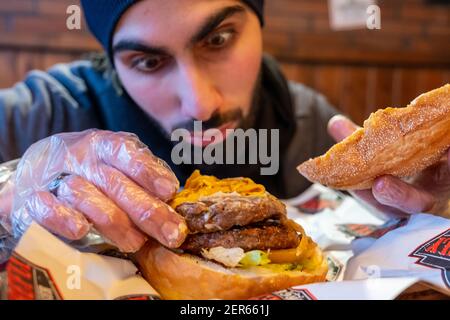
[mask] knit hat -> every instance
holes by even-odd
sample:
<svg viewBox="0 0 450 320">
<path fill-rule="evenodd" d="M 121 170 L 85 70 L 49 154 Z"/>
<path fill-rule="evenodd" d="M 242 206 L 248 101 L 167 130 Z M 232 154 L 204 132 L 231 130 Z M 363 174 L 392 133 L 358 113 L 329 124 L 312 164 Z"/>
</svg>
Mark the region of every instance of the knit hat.
<svg viewBox="0 0 450 320">
<path fill-rule="evenodd" d="M 113 61 L 112 56 L 112 39 L 115 28 L 122 15 L 134 4 L 140 0 L 81 0 L 81 2 L 87 24 L 91 32 L 101 44 L 107 52 L 111 62 Z M 264 0 L 241 0 L 255 11 L 262 25 L 264 25 L 263 10 L 264 4 Z"/>
</svg>

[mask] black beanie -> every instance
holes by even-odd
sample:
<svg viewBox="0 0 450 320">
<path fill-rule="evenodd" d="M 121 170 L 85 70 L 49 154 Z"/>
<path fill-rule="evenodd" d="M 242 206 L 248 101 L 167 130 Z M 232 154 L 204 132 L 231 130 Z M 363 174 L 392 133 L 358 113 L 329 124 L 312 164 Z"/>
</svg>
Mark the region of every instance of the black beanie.
<svg viewBox="0 0 450 320">
<path fill-rule="evenodd" d="M 101 44 L 107 52 L 111 62 L 113 62 L 112 57 L 112 47 L 111 49 L 113 33 L 118 22 L 127 9 L 140 0 L 81 0 L 82 5 L 86 21 L 91 32 Z M 257 15 L 262 25 L 264 25 L 263 10 L 264 4 L 264 0 L 241 0 L 253 9 Z"/>
</svg>

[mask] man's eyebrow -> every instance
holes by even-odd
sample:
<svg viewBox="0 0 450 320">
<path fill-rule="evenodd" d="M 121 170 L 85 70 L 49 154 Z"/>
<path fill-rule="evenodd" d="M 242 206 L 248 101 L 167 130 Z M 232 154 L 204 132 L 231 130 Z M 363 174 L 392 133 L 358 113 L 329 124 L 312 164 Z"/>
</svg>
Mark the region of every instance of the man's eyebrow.
<svg viewBox="0 0 450 320">
<path fill-rule="evenodd" d="M 207 19 L 205 23 L 201 26 L 194 36 L 191 39 L 189 43 L 192 45 L 199 42 L 205 38 L 221 23 L 226 19 L 235 14 L 245 12 L 245 7 L 238 5 L 227 7 L 221 10 Z"/>
<path fill-rule="evenodd" d="M 113 46 L 113 50 L 114 54 L 124 51 L 135 51 L 142 52 L 147 54 L 156 55 L 170 55 L 169 50 L 163 47 L 157 47 L 149 46 L 140 42 L 136 40 L 122 40 Z"/>
<path fill-rule="evenodd" d="M 227 7 L 221 10 L 207 19 L 205 23 L 200 27 L 198 32 L 193 36 L 189 42 L 192 45 L 202 40 L 207 36 L 221 23 L 226 19 L 235 14 L 245 12 L 245 7 L 238 5 Z M 153 55 L 170 55 L 170 51 L 164 47 L 158 47 L 150 46 L 141 42 L 137 40 L 120 40 L 117 44 L 113 45 L 113 52 L 114 54 L 125 51 L 135 51 Z"/>
</svg>

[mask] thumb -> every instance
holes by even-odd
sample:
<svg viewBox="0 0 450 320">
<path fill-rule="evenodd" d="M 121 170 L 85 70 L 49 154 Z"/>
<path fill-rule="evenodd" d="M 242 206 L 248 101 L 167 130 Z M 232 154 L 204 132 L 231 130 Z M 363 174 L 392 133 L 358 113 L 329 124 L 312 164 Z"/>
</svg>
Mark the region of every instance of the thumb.
<svg viewBox="0 0 450 320">
<path fill-rule="evenodd" d="M 329 120 L 328 125 L 328 132 L 332 138 L 333 137 L 336 141 L 337 142 L 339 142 L 343 140 L 350 135 L 356 130 L 360 128 L 360 127 L 355 124 L 350 120 L 344 116 L 342 115 L 336 115 Z"/>
</svg>

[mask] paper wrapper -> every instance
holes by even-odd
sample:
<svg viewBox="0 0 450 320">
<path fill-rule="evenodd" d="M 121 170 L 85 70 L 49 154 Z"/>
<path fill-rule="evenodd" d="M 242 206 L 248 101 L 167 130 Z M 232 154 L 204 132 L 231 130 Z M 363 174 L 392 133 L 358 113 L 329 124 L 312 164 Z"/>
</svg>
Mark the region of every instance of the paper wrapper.
<svg viewBox="0 0 450 320">
<path fill-rule="evenodd" d="M 130 261 L 91 253 L 83 253 L 69 246 L 36 224 L 32 224 L 15 249 L 13 254 L 6 266 L 6 271 L 3 281 L 7 285 L 7 289 L 3 291 L 3 299 L 109 299 L 158 299 L 159 295 L 148 284 L 145 280 L 137 274 L 137 269 Z"/>
<path fill-rule="evenodd" d="M 390 219 L 372 211 L 349 196 L 314 184 L 310 189 L 295 199 L 286 200 L 288 216 L 303 226 L 305 230 L 326 253 L 329 264 L 328 282 L 300 286 L 253 298 L 276 300 L 334 299 L 388 299 L 411 298 L 430 299 L 450 296 L 450 220 L 426 214 L 419 214 L 406 219 Z M 138 274 L 138 270 L 130 261 L 98 254 L 81 252 L 66 244 L 34 223 L 24 235 L 6 266 L 6 271 L 0 273 L 0 298 L 5 299 L 160 299 L 158 293 Z"/>
</svg>

